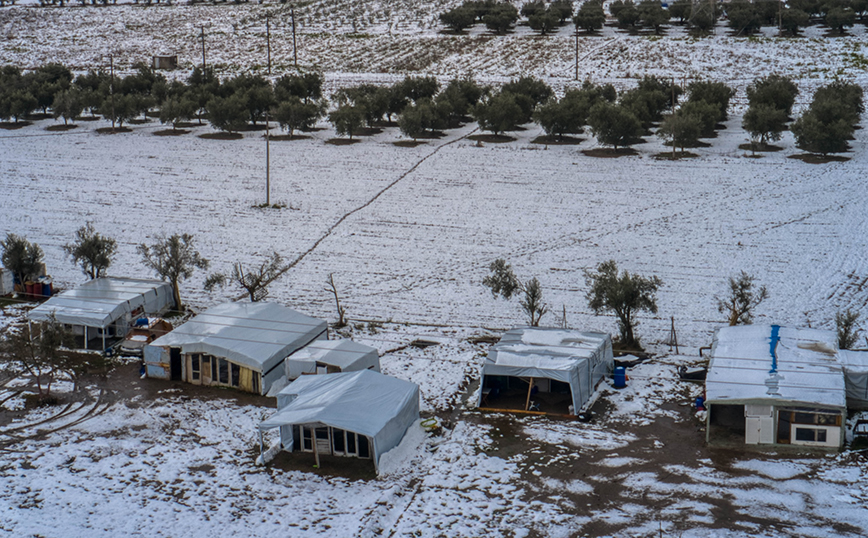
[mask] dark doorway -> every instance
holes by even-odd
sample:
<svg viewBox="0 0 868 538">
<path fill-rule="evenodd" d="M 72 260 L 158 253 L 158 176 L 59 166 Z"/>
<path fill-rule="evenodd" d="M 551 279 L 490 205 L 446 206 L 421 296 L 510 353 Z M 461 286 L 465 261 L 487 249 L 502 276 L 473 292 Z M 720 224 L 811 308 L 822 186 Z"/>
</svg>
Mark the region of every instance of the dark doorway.
<svg viewBox="0 0 868 538">
<path fill-rule="evenodd" d="M 170 370 L 171 380 L 182 380 L 182 359 L 181 352 L 180 348 L 170 348 Z"/>
</svg>

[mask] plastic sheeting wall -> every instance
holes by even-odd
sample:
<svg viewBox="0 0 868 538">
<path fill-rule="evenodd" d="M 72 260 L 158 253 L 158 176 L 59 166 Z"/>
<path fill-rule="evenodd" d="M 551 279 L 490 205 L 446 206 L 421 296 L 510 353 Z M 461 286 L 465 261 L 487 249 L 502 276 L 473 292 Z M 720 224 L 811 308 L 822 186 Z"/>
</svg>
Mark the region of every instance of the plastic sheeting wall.
<svg viewBox="0 0 868 538">
<path fill-rule="evenodd" d="M 868 410 L 868 351 L 839 350 L 838 354 L 838 358 L 842 365 L 844 373 L 847 407 L 856 410 Z"/>
</svg>

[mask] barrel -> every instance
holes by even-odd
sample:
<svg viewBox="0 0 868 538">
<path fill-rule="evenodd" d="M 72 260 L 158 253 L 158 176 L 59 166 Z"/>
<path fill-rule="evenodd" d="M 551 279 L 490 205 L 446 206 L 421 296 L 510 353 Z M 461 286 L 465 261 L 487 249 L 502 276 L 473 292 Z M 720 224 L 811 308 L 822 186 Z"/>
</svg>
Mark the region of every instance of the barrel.
<svg viewBox="0 0 868 538">
<path fill-rule="evenodd" d="M 626 387 L 626 371 L 625 367 L 621 366 L 617 366 L 614 370 L 614 388 L 622 388 Z"/>
<path fill-rule="evenodd" d="M 49 282 L 45 282 L 41 284 L 42 290 L 42 295 L 45 297 L 50 297 L 51 295 L 51 285 Z"/>
<path fill-rule="evenodd" d="M 36 293 L 35 289 L 36 283 L 32 281 L 26 281 L 25 284 L 25 292 L 27 296 L 33 297 L 37 294 Z"/>
</svg>

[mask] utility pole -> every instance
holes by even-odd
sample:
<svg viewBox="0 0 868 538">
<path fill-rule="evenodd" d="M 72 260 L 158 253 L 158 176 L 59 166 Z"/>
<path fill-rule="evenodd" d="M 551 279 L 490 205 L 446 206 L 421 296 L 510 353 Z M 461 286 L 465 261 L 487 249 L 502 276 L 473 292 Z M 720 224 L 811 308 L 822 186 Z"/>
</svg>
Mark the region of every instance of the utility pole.
<svg viewBox="0 0 868 538">
<path fill-rule="evenodd" d="M 778 22 L 779 34 L 780 37 L 782 34 L 782 6 L 783 0 L 779 0 Z"/>
<path fill-rule="evenodd" d="M 206 68 L 206 58 L 205 39 L 204 26 L 201 26 L 201 35 L 202 57 L 202 63 L 203 75 Z"/>
<path fill-rule="evenodd" d="M 266 125 L 266 206 L 270 206 L 270 130 L 268 109 L 266 109 L 265 117 Z M 270 19 L 268 14 L 266 14 L 266 28 L 267 50 L 267 71 L 269 78 L 271 75 L 271 62 L 270 39 Z"/>
<path fill-rule="evenodd" d="M 268 74 L 269 78 L 271 75 L 271 59 L 270 36 L 270 15 L 266 13 L 266 27 L 267 49 L 267 54 Z"/>
<path fill-rule="evenodd" d="M 576 27 L 575 38 L 575 80 L 578 81 L 579 79 L 579 36 L 578 27 Z"/>
<path fill-rule="evenodd" d="M 296 35 L 296 23 L 295 18 L 294 5 L 292 5 L 291 8 L 292 32 L 293 36 L 293 43 L 294 65 L 297 70 L 298 68 L 297 46 Z"/>
<path fill-rule="evenodd" d="M 113 63 L 113 55 L 110 55 L 110 92 L 112 123 L 112 133 L 115 133 L 115 114 L 114 91 L 114 86 Z"/>
</svg>

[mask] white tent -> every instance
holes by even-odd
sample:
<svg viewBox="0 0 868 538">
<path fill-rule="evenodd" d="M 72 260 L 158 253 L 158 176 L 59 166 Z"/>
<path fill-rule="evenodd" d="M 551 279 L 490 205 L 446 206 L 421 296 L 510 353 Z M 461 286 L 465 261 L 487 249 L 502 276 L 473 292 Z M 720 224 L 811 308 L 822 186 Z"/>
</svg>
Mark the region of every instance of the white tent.
<svg viewBox="0 0 868 538">
<path fill-rule="evenodd" d="M 145 352 L 149 375 L 155 370 L 155 377 L 165 378 L 165 365 L 171 362 L 171 349 L 180 350 L 177 361 L 181 359 L 180 378 L 191 383 L 231 385 L 262 394 L 266 394 L 272 383 L 283 376 L 283 359 L 314 340 L 327 338 L 327 323 L 278 304 L 263 302 L 238 302 L 219 305 L 200 314 L 171 332 L 152 342 Z M 252 381 L 248 386 L 243 380 L 246 372 L 241 371 L 241 384 L 219 381 L 219 365 L 223 365 L 223 360 L 231 363 L 227 368 L 232 369 L 234 364 L 256 374 L 261 382 Z M 207 361 L 208 367 L 197 361 Z M 200 367 L 197 375 L 194 364 Z"/>
<path fill-rule="evenodd" d="M 838 353 L 838 358 L 843 368 L 845 383 L 847 407 L 851 409 L 864 410 L 868 410 L 868 351 L 862 351 L 840 350 Z"/>
<path fill-rule="evenodd" d="M 331 453 L 347 454 L 346 433 L 352 433 L 366 437 L 372 444 L 371 456 L 377 468 L 381 455 L 398 445 L 409 427 L 419 418 L 419 388 L 416 384 L 368 370 L 362 371 L 310 376 L 302 376 L 283 389 L 278 395 L 278 413 L 259 424 L 261 440 L 263 432 L 280 427 L 281 444 L 285 450 L 292 451 L 300 440 L 293 437 L 293 426 L 299 427 L 310 426 L 318 431 L 312 436 L 318 441 L 322 439 L 320 432 L 327 432 L 328 445 L 323 447 Z M 341 439 L 340 452 L 336 441 L 338 433 Z M 316 450 L 320 443 L 314 442 L 310 450 Z"/>
<path fill-rule="evenodd" d="M 482 376 L 484 388 L 487 376 L 500 376 L 555 380 L 569 385 L 572 399 L 573 413 L 577 413 L 590 398 L 599 382 L 612 371 L 614 363 L 611 338 L 608 334 L 553 328 L 523 327 L 510 330 L 491 348 L 483 366 Z M 480 393 L 479 405 L 482 405 L 485 394 L 485 388 Z"/>
<path fill-rule="evenodd" d="M 97 329 L 91 335 L 102 335 L 104 348 L 106 334 L 125 335 L 132 319 L 132 315 L 159 315 L 174 305 L 171 284 L 160 280 L 105 277 L 91 280 L 75 288 L 56 295 L 27 314 L 27 319 L 33 321 L 46 321 L 53 314 L 59 322 L 77 327 L 84 327 L 85 344 L 88 339 L 88 328 Z"/>
<path fill-rule="evenodd" d="M 304 374 L 348 372 L 369 369 L 380 372 L 379 354 L 375 348 L 354 342 L 348 339 L 320 341 L 313 342 L 289 356 L 285 362 L 285 371 L 288 380 L 293 380 Z"/>
<path fill-rule="evenodd" d="M 712 433 L 726 429 L 744 431 L 744 442 L 748 444 L 772 444 L 779 443 L 837 447 L 844 441 L 840 427 L 846 408 L 843 370 L 837 359 L 837 340 L 834 332 L 812 329 L 797 329 L 764 325 L 721 327 L 714 337 L 706 383 L 706 404 L 709 411 L 707 421 L 707 440 L 714 441 Z"/>
</svg>

